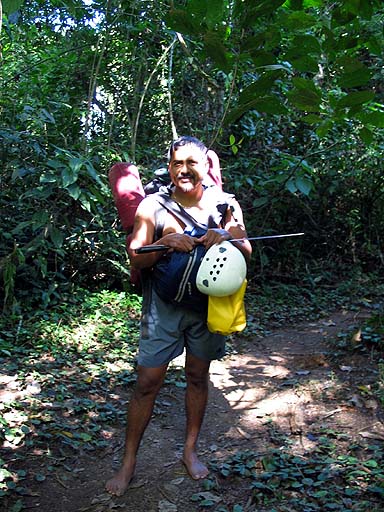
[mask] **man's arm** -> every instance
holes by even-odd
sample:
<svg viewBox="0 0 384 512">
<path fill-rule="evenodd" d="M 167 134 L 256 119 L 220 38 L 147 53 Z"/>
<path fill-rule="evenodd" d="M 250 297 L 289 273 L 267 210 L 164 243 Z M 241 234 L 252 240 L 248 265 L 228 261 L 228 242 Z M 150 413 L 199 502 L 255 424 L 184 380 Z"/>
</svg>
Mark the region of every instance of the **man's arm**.
<svg viewBox="0 0 384 512">
<path fill-rule="evenodd" d="M 235 239 L 246 238 L 248 236 L 245 228 L 242 209 L 237 201 L 233 200 L 230 205 L 230 207 L 227 212 L 226 218 L 225 229 L 231 234 L 231 238 Z M 252 246 L 248 240 L 245 240 L 241 242 L 232 242 L 243 254 L 247 262 L 249 263 L 251 257 L 252 251 Z"/>
<path fill-rule="evenodd" d="M 247 233 L 244 225 L 242 209 L 236 200 L 232 200 L 230 205 L 227 210 L 223 228 L 215 228 L 209 229 L 205 235 L 198 240 L 205 245 L 207 249 L 216 244 L 218 244 L 226 240 L 234 239 L 247 238 Z M 242 242 L 232 242 L 243 254 L 247 262 L 249 262 L 252 254 L 252 248 L 250 243 L 247 239 Z"/>
<path fill-rule="evenodd" d="M 158 206 L 153 202 L 152 198 L 145 198 L 139 205 L 137 209 L 131 241 L 128 249 L 128 253 L 132 267 L 140 269 L 149 268 L 156 264 L 163 254 L 169 250 L 176 250 L 182 252 L 188 252 L 192 250 L 196 243 L 196 239 L 188 235 L 176 231 L 176 229 L 171 227 L 165 230 L 166 234 L 155 242 L 153 242 L 155 230 L 155 213 Z M 142 254 L 136 254 L 135 249 L 153 243 L 156 245 L 165 245 L 170 249 Z"/>
</svg>

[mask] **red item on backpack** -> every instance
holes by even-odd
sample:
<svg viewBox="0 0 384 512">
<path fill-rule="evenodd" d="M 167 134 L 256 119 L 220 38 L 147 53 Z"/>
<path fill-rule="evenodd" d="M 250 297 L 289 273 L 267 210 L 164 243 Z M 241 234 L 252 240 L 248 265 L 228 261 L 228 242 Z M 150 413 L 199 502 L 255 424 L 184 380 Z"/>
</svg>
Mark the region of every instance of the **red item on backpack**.
<svg viewBox="0 0 384 512">
<path fill-rule="evenodd" d="M 123 230 L 130 234 L 133 228 L 136 210 L 145 195 L 138 169 L 135 165 L 128 163 L 116 163 L 111 168 L 108 175 L 111 188 L 115 203 Z"/>
</svg>

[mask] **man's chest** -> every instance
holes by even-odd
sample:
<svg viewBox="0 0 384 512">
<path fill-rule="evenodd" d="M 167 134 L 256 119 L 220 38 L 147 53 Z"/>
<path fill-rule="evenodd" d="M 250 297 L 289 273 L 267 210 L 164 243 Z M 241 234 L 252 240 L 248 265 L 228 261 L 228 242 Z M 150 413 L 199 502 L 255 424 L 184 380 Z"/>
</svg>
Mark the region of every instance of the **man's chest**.
<svg viewBox="0 0 384 512">
<path fill-rule="evenodd" d="M 170 233 L 183 233 L 186 228 L 185 224 L 182 220 L 175 217 L 172 213 L 167 212 L 164 214 L 163 235 Z M 208 227 L 209 224 L 210 214 L 197 208 L 191 208 L 187 210 L 189 214 L 200 224 L 206 225 Z"/>
</svg>

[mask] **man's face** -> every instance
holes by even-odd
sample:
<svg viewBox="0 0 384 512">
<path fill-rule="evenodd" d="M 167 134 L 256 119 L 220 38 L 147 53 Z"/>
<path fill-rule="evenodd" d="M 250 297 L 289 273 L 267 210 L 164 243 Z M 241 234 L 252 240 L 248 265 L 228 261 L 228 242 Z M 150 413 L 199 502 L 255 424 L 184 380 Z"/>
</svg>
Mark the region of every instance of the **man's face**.
<svg viewBox="0 0 384 512">
<path fill-rule="evenodd" d="M 198 148 L 193 145 L 186 145 L 180 147 L 174 151 L 172 158 L 169 164 L 169 171 L 172 183 L 184 192 L 192 191 L 197 185 L 203 181 L 208 169 L 208 162 L 206 157 Z"/>
</svg>

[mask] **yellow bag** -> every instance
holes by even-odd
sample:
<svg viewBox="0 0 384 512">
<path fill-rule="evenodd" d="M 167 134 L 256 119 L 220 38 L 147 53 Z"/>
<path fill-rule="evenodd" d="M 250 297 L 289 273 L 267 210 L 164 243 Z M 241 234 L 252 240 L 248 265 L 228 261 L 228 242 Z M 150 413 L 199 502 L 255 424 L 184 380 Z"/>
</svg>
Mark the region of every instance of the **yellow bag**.
<svg viewBox="0 0 384 512">
<path fill-rule="evenodd" d="M 228 335 L 235 332 L 241 332 L 246 326 L 246 315 L 244 303 L 244 297 L 247 284 L 246 278 L 239 290 L 233 294 L 228 296 L 220 297 L 208 296 L 208 310 L 207 323 L 209 331 L 213 333 L 218 333 L 224 335 Z"/>
</svg>

